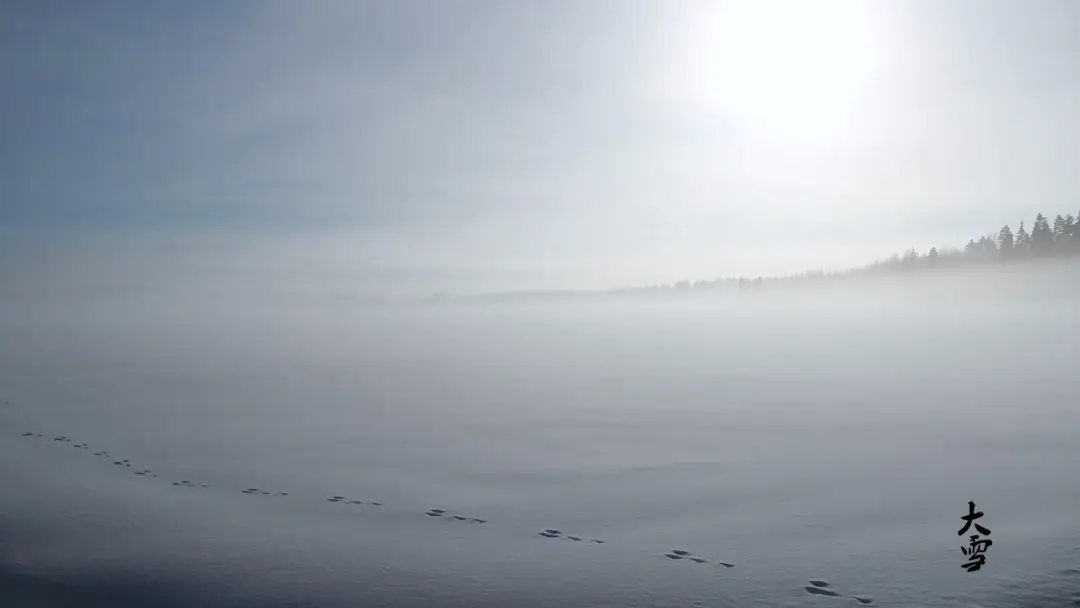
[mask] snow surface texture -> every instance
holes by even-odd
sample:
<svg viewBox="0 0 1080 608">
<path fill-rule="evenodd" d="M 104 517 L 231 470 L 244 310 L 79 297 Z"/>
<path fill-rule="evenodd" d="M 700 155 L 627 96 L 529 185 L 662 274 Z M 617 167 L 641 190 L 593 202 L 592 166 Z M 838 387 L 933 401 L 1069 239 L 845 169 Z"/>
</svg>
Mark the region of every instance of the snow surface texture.
<svg viewBox="0 0 1080 608">
<path fill-rule="evenodd" d="M 103 305 L 94 317 L 5 319 L 0 326 L 0 606 L 861 606 L 1080 606 L 1080 376 L 1076 357 L 1080 328 L 1078 300 L 885 299 L 831 295 L 817 299 L 664 307 L 654 305 L 528 306 L 291 314 L 288 318 L 139 317 Z M 975 501 L 994 540 L 982 572 L 964 572 L 959 531 L 969 500 Z"/>
</svg>

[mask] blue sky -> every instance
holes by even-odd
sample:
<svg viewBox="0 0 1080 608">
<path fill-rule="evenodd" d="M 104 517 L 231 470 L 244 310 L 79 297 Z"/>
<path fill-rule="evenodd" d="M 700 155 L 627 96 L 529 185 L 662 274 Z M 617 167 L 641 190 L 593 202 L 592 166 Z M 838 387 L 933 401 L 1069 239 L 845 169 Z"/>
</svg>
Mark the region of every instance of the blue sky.
<svg viewBox="0 0 1080 608">
<path fill-rule="evenodd" d="M 724 2 L 616 0 L 523 2 L 487 0 L 421 1 L 61 2 L 30 0 L 0 6 L 1 236 L 5 282 L 114 276 L 222 281 L 319 269 L 311 280 L 365 293 L 604 287 L 855 265 L 905 248 L 952 244 L 1041 212 L 1076 213 L 1079 208 L 1080 4 L 1066 0 L 918 0 L 892 3 L 820 2 L 811 13 L 780 2 L 747 17 Z"/>
</svg>

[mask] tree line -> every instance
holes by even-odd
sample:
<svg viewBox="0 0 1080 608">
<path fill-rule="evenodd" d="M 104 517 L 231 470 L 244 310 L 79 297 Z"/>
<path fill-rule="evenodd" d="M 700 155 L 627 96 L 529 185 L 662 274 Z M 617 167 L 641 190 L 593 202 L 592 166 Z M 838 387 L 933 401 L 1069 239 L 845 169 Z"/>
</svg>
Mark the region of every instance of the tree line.
<svg viewBox="0 0 1080 608">
<path fill-rule="evenodd" d="M 838 280 L 892 273 L 902 273 L 925 269 L 999 263 L 1011 263 L 1041 258 L 1080 257 L 1080 215 L 1057 215 L 1052 222 L 1040 212 L 1029 229 L 1022 220 L 1014 232 L 1008 224 L 997 231 L 969 241 L 963 248 L 932 248 L 924 254 L 913 249 L 859 268 L 836 271 L 809 271 L 784 277 L 728 278 L 692 282 L 684 280 L 676 283 L 616 290 L 612 293 L 635 294 L 678 292 L 701 292 L 732 289 L 742 292 L 757 291 L 771 287 L 794 286 L 826 280 Z"/>
<path fill-rule="evenodd" d="M 953 264 L 972 264 L 1016 261 L 1039 258 L 1080 256 L 1080 221 L 1073 215 L 1057 215 L 1051 223 L 1043 214 L 1038 213 L 1029 231 L 1022 220 L 1015 232 L 1007 224 L 995 234 L 984 235 L 977 240 L 971 238 L 963 249 L 951 249 L 940 251 L 933 247 L 923 256 L 913 249 L 908 251 L 902 256 L 894 256 L 888 260 L 877 262 L 866 268 L 873 270 L 904 270 Z"/>
</svg>

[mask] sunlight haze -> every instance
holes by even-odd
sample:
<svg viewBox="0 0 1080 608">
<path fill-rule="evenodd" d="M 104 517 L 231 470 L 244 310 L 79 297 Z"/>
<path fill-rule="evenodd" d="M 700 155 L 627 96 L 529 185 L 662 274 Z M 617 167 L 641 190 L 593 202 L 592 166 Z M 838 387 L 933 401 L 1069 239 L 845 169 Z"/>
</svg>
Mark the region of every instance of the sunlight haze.
<svg viewBox="0 0 1080 608">
<path fill-rule="evenodd" d="M 339 291 L 361 294 L 475 293 L 519 289 L 600 289 L 727 276 L 759 276 L 856 266 L 912 248 L 962 246 L 968 237 L 1049 209 L 1073 210 L 1080 179 L 1068 160 L 1080 153 L 1080 135 L 1067 114 L 1080 103 L 1077 84 L 1061 77 L 1080 70 L 1079 6 L 1065 1 L 759 2 L 641 2 L 408 2 L 103 3 L 8 2 L 0 11 L 4 97 L 2 273 L 39 282 L 95 281 L 172 279 L 229 285 L 241 276 L 325 275 Z M 29 260 L 60 260 L 32 267 Z"/>
<path fill-rule="evenodd" d="M 0 607 L 99 608 L 840 608 L 1060 608 L 1080 606 L 1080 170 L 1080 0 L 0 0 Z"/>
</svg>

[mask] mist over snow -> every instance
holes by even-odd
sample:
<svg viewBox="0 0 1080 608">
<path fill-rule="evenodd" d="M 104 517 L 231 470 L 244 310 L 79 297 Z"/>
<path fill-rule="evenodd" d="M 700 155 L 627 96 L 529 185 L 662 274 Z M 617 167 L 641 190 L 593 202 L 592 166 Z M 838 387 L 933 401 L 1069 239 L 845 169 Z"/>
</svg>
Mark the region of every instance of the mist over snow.
<svg viewBox="0 0 1080 608">
<path fill-rule="evenodd" d="M 0 326 L 0 359 L 4 380 L 0 466 L 5 602 L 49 605 L 430 606 L 816 606 L 859 598 L 888 606 L 1067 606 L 1078 593 L 1080 483 L 1074 481 L 1080 435 L 1074 355 L 1078 268 L 1047 263 L 1027 270 L 996 269 L 785 296 L 658 302 L 611 300 L 365 308 L 329 299 L 286 311 L 252 298 L 247 317 L 189 298 L 149 302 L 106 293 L 85 294 L 40 313 L 5 314 Z M 966 573 L 957 533 L 969 499 L 977 503 L 994 540 L 984 571 Z M 835 597 L 805 591 L 811 579 L 824 581 Z"/>
<path fill-rule="evenodd" d="M 318 1 L 5 0 L 0 12 L 0 607 L 622 608 L 715 607 L 1061 608 L 1080 605 L 1080 224 L 1079 220 L 1080 3 L 1066 0 L 861 0 Z M 980 511 L 978 541 L 962 530 L 969 508 Z"/>
</svg>

